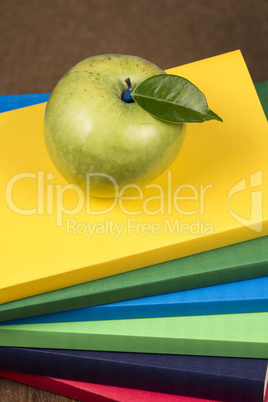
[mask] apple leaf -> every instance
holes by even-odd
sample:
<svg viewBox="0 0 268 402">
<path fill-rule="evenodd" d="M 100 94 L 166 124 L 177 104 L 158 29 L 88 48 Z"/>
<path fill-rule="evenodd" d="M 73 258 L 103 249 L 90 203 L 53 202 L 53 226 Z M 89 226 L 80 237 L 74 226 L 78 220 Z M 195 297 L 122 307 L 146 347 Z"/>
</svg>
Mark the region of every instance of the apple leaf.
<svg viewBox="0 0 268 402">
<path fill-rule="evenodd" d="M 140 83 L 131 93 L 131 96 L 136 103 L 150 114 L 155 117 L 161 120 L 173 123 L 203 122 L 214 119 L 214 120 L 223 121 L 220 117 L 211 110 L 208 107 L 207 101 L 204 95 L 198 88 L 185 78 L 176 75 L 164 74 L 160 74 L 149 78 Z"/>
</svg>

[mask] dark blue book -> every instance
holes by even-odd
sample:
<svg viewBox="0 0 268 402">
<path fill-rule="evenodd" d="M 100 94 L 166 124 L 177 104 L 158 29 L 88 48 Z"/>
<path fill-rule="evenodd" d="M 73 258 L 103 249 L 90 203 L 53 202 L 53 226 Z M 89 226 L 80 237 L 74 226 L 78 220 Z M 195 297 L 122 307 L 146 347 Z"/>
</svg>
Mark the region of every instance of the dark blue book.
<svg viewBox="0 0 268 402">
<path fill-rule="evenodd" d="M 106 352 L 48 349 L 0 347 L 0 369 L 87 382 L 166 393 L 230 402 L 262 402 L 265 394 L 267 382 L 267 359 L 254 359 L 175 355 L 132 353 Z"/>
</svg>

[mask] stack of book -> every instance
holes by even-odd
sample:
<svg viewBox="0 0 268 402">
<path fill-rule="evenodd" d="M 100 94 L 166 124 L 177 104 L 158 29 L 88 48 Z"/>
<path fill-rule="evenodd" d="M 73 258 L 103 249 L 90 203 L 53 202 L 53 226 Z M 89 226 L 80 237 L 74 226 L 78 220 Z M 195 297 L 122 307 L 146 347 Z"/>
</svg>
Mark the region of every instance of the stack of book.
<svg viewBox="0 0 268 402">
<path fill-rule="evenodd" d="M 210 107 L 222 117 L 223 121 L 188 125 L 186 139 L 180 154 L 169 170 L 131 199 L 96 199 L 85 196 L 64 181 L 50 161 L 43 139 L 43 116 L 49 94 L 0 97 L 0 145 L 1 185 L 0 328 L 0 376 L 84 401 L 169 401 L 194 402 L 211 401 L 234 402 L 264 402 L 267 384 L 268 340 L 268 166 L 267 82 L 254 85 L 240 51 L 235 51 L 169 70 L 194 82 L 207 96 Z"/>
</svg>

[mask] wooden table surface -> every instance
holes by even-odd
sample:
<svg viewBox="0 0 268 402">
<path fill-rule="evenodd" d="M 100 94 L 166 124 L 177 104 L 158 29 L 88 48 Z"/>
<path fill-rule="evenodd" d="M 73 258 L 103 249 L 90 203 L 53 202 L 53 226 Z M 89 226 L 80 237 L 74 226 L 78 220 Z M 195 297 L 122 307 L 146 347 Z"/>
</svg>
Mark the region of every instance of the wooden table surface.
<svg viewBox="0 0 268 402">
<path fill-rule="evenodd" d="M 33 387 L 3 378 L 0 378 L 0 401 L 3 402 L 75 402 L 75 400 L 68 398 L 46 391 L 41 390 Z"/>
</svg>

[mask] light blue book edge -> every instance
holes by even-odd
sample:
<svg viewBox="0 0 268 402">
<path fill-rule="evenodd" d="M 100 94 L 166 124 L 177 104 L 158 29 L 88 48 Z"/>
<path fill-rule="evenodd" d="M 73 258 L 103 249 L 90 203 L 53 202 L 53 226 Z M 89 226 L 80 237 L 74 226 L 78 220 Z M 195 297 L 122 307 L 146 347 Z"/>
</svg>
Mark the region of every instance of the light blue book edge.
<svg viewBox="0 0 268 402">
<path fill-rule="evenodd" d="M 48 99 L 50 95 L 49 93 L 44 93 L 40 94 L 33 94 L 11 95 L 1 95 L 0 98 L 0 113 L 9 111 L 41 103 L 47 102 Z"/>
<path fill-rule="evenodd" d="M 168 317 L 175 316 L 205 315 L 216 314 L 248 313 L 255 312 L 264 312 L 268 311 L 268 277 L 263 277 L 254 279 L 207 287 L 136 299 L 101 305 L 42 315 L 1 322 L 0 325 L 9 324 L 24 324 L 84 321 L 106 320 L 136 318 Z"/>
</svg>

